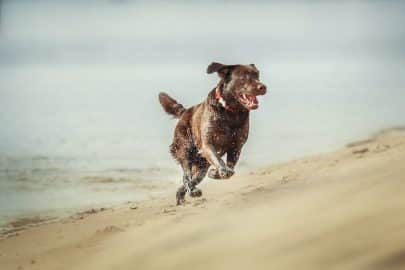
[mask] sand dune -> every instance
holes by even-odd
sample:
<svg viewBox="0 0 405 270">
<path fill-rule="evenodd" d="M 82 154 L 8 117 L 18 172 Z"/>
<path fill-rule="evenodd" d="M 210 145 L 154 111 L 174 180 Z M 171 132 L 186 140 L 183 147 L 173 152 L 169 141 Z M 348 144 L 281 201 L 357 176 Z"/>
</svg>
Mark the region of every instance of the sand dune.
<svg viewBox="0 0 405 270">
<path fill-rule="evenodd" d="M 173 198 L 161 198 L 134 205 L 126 205 L 29 229 L 15 236 L 0 241 L 0 269 L 115 269 L 327 269 L 405 269 L 405 131 L 401 129 L 392 129 L 378 134 L 370 139 L 353 143 L 336 152 L 303 158 L 283 164 L 275 165 L 225 181 L 204 180 L 204 198 L 188 200 L 187 206 L 175 207 Z"/>
</svg>

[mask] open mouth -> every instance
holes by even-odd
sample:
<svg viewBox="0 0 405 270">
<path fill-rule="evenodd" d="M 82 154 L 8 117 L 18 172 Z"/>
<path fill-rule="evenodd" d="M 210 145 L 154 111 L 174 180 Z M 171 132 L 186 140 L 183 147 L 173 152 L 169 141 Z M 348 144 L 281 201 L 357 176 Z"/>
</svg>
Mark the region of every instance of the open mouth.
<svg viewBox="0 0 405 270">
<path fill-rule="evenodd" d="M 237 96 L 239 101 L 246 109 L 251 110 L 257 109 L 259 107 L 259 103 L 256 96 L 253 95 L 241 94 Z"/>
</svg>

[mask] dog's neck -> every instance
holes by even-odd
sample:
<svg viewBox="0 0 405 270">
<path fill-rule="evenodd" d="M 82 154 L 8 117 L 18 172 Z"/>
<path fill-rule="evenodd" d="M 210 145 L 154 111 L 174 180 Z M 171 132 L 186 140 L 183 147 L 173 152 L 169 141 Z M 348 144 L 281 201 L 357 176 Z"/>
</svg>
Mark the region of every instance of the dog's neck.
<svg viewBox="0 0 405 270">
<path fill-rule="evenodd" d="M 217 101 L 221 104 L 224 109 L 234 113 L 238 112 L 238 110 L 233 108 L 228 105 L 227 104 L 226 102 L 221 95 L 220 91 L 218 87 L 216 87 L 215 90 L 215 97 Z"/>
</svg>

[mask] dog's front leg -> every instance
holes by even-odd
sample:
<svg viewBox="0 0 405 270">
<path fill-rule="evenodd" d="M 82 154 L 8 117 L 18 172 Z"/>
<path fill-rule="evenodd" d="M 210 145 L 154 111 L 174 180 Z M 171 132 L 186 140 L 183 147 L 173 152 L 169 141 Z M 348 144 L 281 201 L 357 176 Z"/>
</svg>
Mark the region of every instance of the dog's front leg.
<svg viewBox="0 0 405 270">
<path fill-rule="evenodd" d="M 210 144 L 204 144 L 201 150 L 203 155 L 211 165 L 212 166 L 214 167 L 217 172 L 217 177 L 212 177 L 209 175 L 211 178 L 222 179 L 226 179 L 232 176 L 234 172 L 233 171 L 232 169 L 227 167 L 225 163 Z"/>
<path fill-rule="evenodd" d="M 229 171 L 229 172 L 226 178 L 230 178 L 234 173 L 234 168 L 239 159 L 240 153 L 241 153 L 241 149 L 233 149 L 227 152 L 227 161 L 226 165 Z M 222 179 L 222 178 L 219 173 L 219 171 L 215 168 L 211 168 L 208 173 L 208 176 L 213 179 Z"/>
<path fill-rule="evenodd" d="M 240 153 L 241 153 L 241 149 L 239 148 L 235 149 L 233 149 L 227 152 L 227 166 L 232 169 L 234 169 L 235 166 L 239 159 Z"/>
</svg>

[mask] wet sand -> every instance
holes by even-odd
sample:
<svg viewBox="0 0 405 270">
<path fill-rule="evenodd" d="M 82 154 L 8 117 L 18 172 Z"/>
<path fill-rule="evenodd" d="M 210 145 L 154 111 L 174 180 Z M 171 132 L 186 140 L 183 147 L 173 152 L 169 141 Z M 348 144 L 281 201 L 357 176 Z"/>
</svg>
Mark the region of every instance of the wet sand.
<svg viewBox="0 0 405 270">
<path fill-rule="evenodd" d="M 340 150 L 330 153 L 307 157 L 282 164 L 273 165 L 244 175 L 238 175 L 229 180 L 222 181 L 206 179 L 202 185 L 204 196 L 198 199 L 188 198 L 185 206 L 175 207 L 173 196 L 155 199 L 137 204 L 132 203 L 109 209 L 90 210 L 60 221 L 28 228 L 0 241 L 0 265 L 2 270 L 15 269 L 115 269 L 337 269 L 405 269 L 405 129 L 398 128 L 384 131 L 369 139 L 353 143 Z"/>
</svg>

